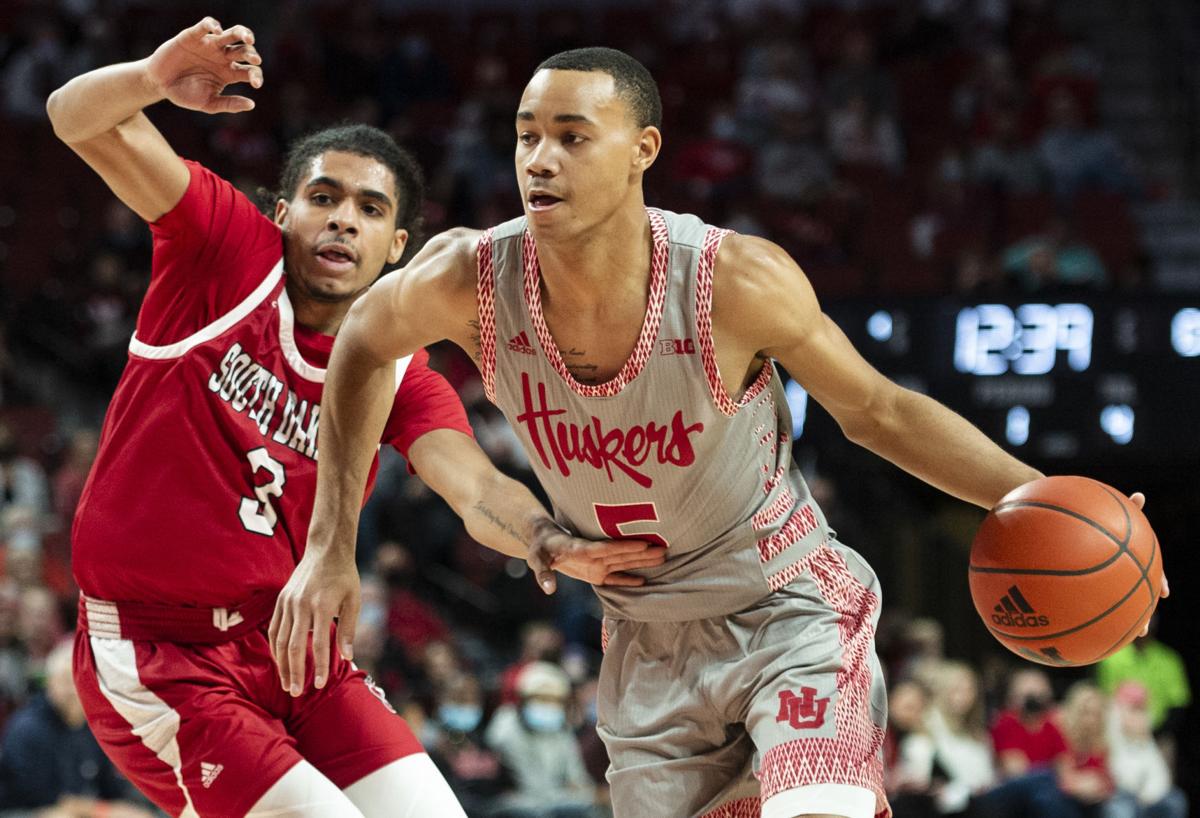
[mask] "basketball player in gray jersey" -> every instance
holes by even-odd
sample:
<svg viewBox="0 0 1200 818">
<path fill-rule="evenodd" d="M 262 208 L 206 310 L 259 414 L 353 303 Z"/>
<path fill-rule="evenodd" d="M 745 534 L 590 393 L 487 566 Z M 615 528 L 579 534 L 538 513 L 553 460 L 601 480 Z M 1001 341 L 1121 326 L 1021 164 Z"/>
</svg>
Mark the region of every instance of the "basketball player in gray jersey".
<svg viewBox="0 0 1200 818">
<path fill-rule="evenodd" d="M 609 778 L 616 818 L 708 818 L 888 815 L 880 762 L 886 699 L 873 643 L 881 596 L 873 572 L 856 553 L 836 541 L 790 458 L 790 420 L 775 359 L 830 411 L 850 438 L 950 494 L 985 507 L 1040 473 L 1007 455 L 970 424 L 932 399 L 896 386 L 869 366 L 821 310 L 803 271 L 778 247 L 763 239 L 734 235 L 687 216 L 645 208 L 641 179 L 659 153 L 661 106 L 654 81 L 636 60 L 611 49 L 584 49 L 556 55 L 541 65 L 524 91 L 516 117 L 516 167 L 526 215 L 487 231 L 453 230 L 434 238 L 406 269 L 384 278 L 356 303 L 344 325 L 328 371 L 323 405 L 318 492 L 307 552 L 280 598 L 294 629 L 324 628 L 355 588 L 353 546 L 359 505 L 378 433 L 387 415 L 394 359 L 448 337 L 474 357 L 486 389 L 519 434 L 562 527 L 583 538 L 637 538 L 667 550 L 664 564 L 636 572 L 647 579 L 640 587 L 598 587 L 605 611 L 598 727 L 610 754 Z M 527 543 L 550 521 L 520 518 L 509 508 L 485 508 L 487 519 Z M 529 560 L 546 592 L 553 591 L 556 553 L 533 548 Z M 285 653 L 288 635 L 281 632 L 275 651 Z"/>
</svg>

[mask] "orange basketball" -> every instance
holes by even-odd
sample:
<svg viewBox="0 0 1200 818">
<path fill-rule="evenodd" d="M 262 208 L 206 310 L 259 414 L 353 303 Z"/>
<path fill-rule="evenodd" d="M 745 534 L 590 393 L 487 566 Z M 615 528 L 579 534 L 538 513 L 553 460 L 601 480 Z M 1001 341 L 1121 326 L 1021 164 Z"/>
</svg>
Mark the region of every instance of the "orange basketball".
<svg viewBox="0 0 1200 818">
<path fill-rule="evenodd" d="M 993 635 L 1010 650 L 1031 661 L 1054 666 L 1074 666 L 1094 663 L 1123 647 L 1139 634 L 1155 609 L 1164 577 L 1158 541 L 1145 516 L 1127 496 L 1103 483 L 1079 476 L 1055 476 L 1035 480 L 1010 492 L 988 513 L 973 542 L 968 576 L 974 606 Z"/>
</svg>

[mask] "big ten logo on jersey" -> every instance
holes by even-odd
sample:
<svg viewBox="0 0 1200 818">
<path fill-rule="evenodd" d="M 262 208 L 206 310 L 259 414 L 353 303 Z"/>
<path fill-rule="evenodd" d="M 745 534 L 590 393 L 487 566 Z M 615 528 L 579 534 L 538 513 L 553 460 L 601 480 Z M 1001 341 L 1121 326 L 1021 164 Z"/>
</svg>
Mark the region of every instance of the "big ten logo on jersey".
<svg viewBox="0 0 1200 818">
<path fill-rule="evenodd" d="M 549 404 L 546 384 L 539 382 L 536 389 L 536 401 L 528 373 L 522 373 L 523 408 L 514 420 L 523 426 L 545 469 L 557 469 L 563 477 L 570 477 L 572 462 L 605 471 L 610 482 L 615 482 L 615 469 L 623 473 L 643 488 L 652 488 L 654 479 L 639 467 L 652 459 L 660 465 L 672 465 L 684 468 L 691 466 L 697 457 L 690 437 L 704 432 L 704 423 L 686 424 L 682 411 L 676 411 L 666 425 L 652 421 L 623 428 L 619 427 L 606 428 L 602 420 L 594 416 L 578 418 L 581 424 L 562 417 L 569 411 L 564 408 L 554 408 Z"/>
<path fill-rule="evenodd" d="M 664 356 L 677 355 L 692 355 L 696 354 L 696 346 L 693 338 L 665 338 L 658 341 L 659 354 Z"/>
<path fill-rule="evenodd" d="M 224 353 L 217 370 L 209 376 L 208 388 L 226 402 L 235 413 L 244 413 L 257 426 L 261 434 L 312 459 L 317 459 L 317 439 L 320 405 L 300 398 L 290 388 L 284 397 L 282 412 L 276 412 L 286 385 L 269 370 L 254 360 L 237 342 Z"/>
</svg>

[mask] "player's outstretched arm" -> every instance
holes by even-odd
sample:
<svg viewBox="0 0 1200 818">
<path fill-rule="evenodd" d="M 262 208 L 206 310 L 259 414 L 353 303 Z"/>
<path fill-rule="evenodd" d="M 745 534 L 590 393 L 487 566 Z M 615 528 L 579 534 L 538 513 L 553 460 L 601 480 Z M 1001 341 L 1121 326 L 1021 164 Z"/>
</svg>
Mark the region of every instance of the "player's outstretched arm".
<svg viewBox="0 0 1200 818">
<path fill-rule="evenodd" d="M 593 541 L 576 538 L 559 526 L 527 487 L 499 471 L 473 439 L 455 430 L 444 429 L 426 433 L 411 445 L 409 459 L 420 477 L 458 513 L 474 540 L 507 555 L 527 560 L 540 586 L 548 595 L 556 590 L 555 570 L 592 584 L 638 586 L 644 583 L 644 578 L 626 572 L 635 569 L 660 565 L 665 559 L 665 549 L 637 540 Z"/>
<path fill-rule="evenodd" d="M 261 59 L 255 49 L 253 31 L 239 25 L 224 29 L 210 16 L 176 35 L 143 60 L 102 67 L 75 78 L 51 94 L 46 107 L 56 134 L 101 176 L 115 194 L 146 221 L 153 222 L 173 208 L 185 193 L 190 179 L 187 168 L 142 110 L 166 98 L 178 106 L 208 113 L 230 113 L 252 109 L 255 103 L 246 97 L 221 94 L 228 85 L 245 82 L 258 89 L 263 82 Z"/>
<path fill-rule="evenodd" d="M 339 651 L 349 660 L 359 608 L 359 580 L 354 559 L 358 518 L 371 465 L 393 403 L 396 389 L 394 362 L 428 344 L 456 336 L 475 318 L 475 246 L 479 234 L 457 229 L 433 238 L 406 267 L 381 278 L 353 305 L 339 331 L 326 374 L 321 404 L 317 490 L 305 553 L 278 598 L 268 633 L 284 689 L 298 696 L 303 687 L 308 635 L 313 634 L 315 685 L 322 688 L 327 677 L 330 628 L 336 616 Z"/>
<path fill-rule="evenodd" d="M 749 349 L 776 360 L 836 419 L 846 436 L 926 482 L 959 498 L 989 509 L 1010 490 L 1042 475 L 1010 455 L 965 419 L 933 399 L 893 383 L 865 361 L 834 322 L 822 313 L 810 284 L 798 265 L 779 246 L 753 237 L 731 236 L 721 245 L 715 277 L 714 320 L 722 327 L 745 327 L 739 334 L 749 337 Z"/>
</svg>

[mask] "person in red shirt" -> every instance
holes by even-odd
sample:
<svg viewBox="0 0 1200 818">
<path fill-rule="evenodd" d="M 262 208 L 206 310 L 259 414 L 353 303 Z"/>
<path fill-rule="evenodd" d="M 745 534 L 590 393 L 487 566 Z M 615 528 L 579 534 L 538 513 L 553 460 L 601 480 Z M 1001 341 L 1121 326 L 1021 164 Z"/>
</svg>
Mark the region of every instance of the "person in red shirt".
<svg viewBox="0 0 1200 818">
<path fill-rule="evenodd" d="M 208 114 L 252 109 L 249 98 L 221 93 L 229 83 L 263 84 L 253 31 L 207 18 L 170 39 L 144 60 L 100 68 L 72 80 L 52 95 L 47 107 L 56 134 L 95 170 L 119 198 L 149 224 L 155 242 L 152 276 L 129 347 L 129 359 L 105 419 L 96 460 L 81 495 L 72 531 L 73 569 L 82 593 L 74 659 L 75 679 L 90 725 L 105 751 L 127 777 L 169 814 L 179 816 L 463 816 L 462 810 L 402 719 L 351 659 L 350 644 L 359 608 L 358 585 L 339 598 L 340 645 L 333 649 L 329 622 L 292 630 L 287 605 L 280 607 L 292 639 L 281 644 L 283 667 L 271 655 L 279 622 L 268 628 L 281 589 L 305 553 L 315 491 L 318 429 L 326 367 L 335 337 L 351 305 L 404 253 L 421 208 L 422 178 L 414 161 L 383 132 L 364 126 L 338 126 L 298 140 L 288 153 L 272 220 L 220 176 L 177 155 L 141 109 L 161 100 Z M 557 553 L 556 569 L 591 582 L 638 584 L 625 570 L 661 562 L 662 554 L 639 543 L 591 542 L 569 538 L 525 488 L 496 471 L 472 439 L 461 402 L 420 351 L 388 371 L 389 418 L 381 439 L 407 456 L 411 467 L 461 515 L 474 538 L 515 557 L 536 546 Z M 498 525 L 494 509 L 504 507 L 518 524 Z M 301 687 L 286 665 L 309 667 Z"/>
<path fill-rule="evenodd" d="M 1053 818 L 1075 814 L 1069 811 L 1074 802 L 1060 781 L 1060 772 L 1071 767 L 1072 757 L 1067 741 L 1055 718 L 1055 702 L 1049 679 L 1040 669 L 1026 667 L 1014 672 L 1009 681 L 1006 699 L 1007 708 L 999 713 L 991 726 L 991 735 L 1002 784 L 982 796 L 977 805 L 982 815 L 993 816 L 1028 815 L 1034 818 Z"/>
<path fill-rule="evenodd" d="M 1054 705 L 1053 692 L 1046 674 L 1034 668 L 1025 668 L 1014 673 L 1009 683 L 1007 695 L 1007 709 L 998 714 L 991 728 L 993 745 L 1002 778 L 1014 778 L 1035 769 L 1053 765 L 1068 749 L 1066 741 L 1060 729 L 1051 717 L 1051 709 Z"/>
</svg>

